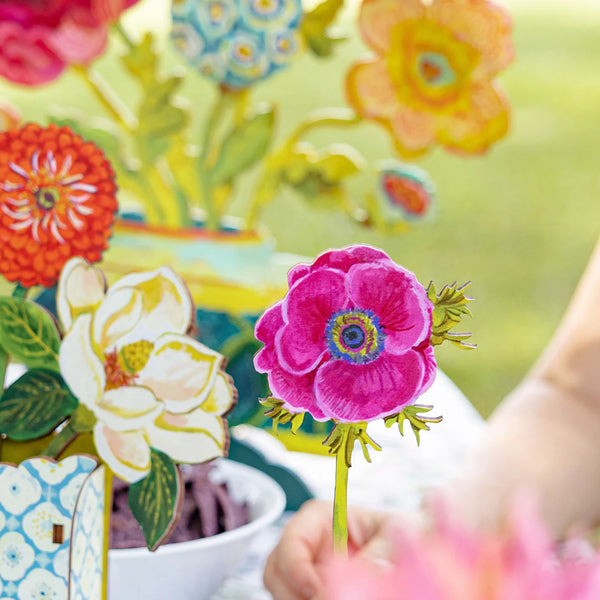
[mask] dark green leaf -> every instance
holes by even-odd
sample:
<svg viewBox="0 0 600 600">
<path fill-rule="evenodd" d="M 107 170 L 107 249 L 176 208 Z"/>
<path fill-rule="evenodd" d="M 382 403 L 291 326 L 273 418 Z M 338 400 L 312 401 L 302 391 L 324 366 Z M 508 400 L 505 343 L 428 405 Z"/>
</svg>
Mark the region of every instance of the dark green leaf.
<svg viewBox="0 0 600 600">
<path fill-rule="evenodd" d="M 182 497 L 183 487 L 180 471 L 167 455 L 151 447 L 151 468 L 149 474 L 142 480 L 131 485 L 129 489 L 128 502 L 133 514 L 142 528 L 148 548 L 153 552 L 171 532 L 178 518 Z"/>
<path fill-rule="evenodd" d="M 78 407 L 78 401 L 69 390 L 59 373 L 44 369 L 33 369 L 28 371 L 8 388 L 4 392 L 0 400 L 0 432 L 17 441 L 25 441 L 38 438 L 49 433 Z"/>
<path fill-rule="evenodd" d="M 232 130 L 223 142 L 217 162 L 211 173 L 211 185 L 219 185 L 227 183 L 238 174 L 253 165 L 264 156 L 269 146 L 273 132 L 275 117 L 274 109 L 259 113 L 243 121 Z"/>
<path fill-rule="evenodd" d="M 42 367 L 58 371 L 58 355 L 60 344 L 60 336 L 53 319 L 48 312 L 33 302 L 21 298 L 9 297 L 0 297 L 0 344 L 7 353 L 17 362 L 21 362 L 31 368 Z"/>
</svg>

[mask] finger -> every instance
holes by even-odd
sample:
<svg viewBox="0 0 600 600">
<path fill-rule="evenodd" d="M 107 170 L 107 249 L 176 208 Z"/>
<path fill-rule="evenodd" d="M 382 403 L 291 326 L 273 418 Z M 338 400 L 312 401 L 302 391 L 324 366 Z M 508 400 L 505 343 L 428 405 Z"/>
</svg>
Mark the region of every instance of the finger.
<svg viewBox="0 0 600 600">
<path fill-rule="evenodd" d="M 268 561 L 264 573 L 263 580 L 265 587 L 272 595 L 274 600 L 310 600 L 313 598 L 314 594 L 307 596 L 301 594 L 296 590 L 290 587 L 285 579 L 278 571 L 273 561 Z"/>
</svg>

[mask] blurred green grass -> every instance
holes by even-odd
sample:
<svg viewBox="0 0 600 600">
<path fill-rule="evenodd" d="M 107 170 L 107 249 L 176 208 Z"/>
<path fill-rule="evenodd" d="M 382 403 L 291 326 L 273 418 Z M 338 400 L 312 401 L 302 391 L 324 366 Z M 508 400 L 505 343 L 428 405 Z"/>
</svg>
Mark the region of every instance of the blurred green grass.
<svg viewBox="0 0 600 600">
<path fill-rule="evenodd" d="M 513 0 L 517 61 L 500 77 L 513 108 L 512 133 L 483 157 L 462 158 L 437 150 L 418 163 L 430 172 L 438 188 L 435 217 L 402 236 L 388 238 L 355 226 L 336 213 L 308 211 L 299 198 L 287 192 L 265 211 L 264 222 L 276 236 L 279 250 L 313 256 L 324 249 L 356 242 L 370 243 L 385 248 L 393 258 L 413 270 L 425 284 L 431 279 L 438 284 L 471 280 L 473 318 L 465 323 L 479 347 L 474 353 L 443 346 L 438 353 L 439 363 L 484 416 L 519 382 L 548 340 L 565 309 L 599 233 L 600 201 L 599 137 L 600 97 L 598 16 L 593 5 L 584 4 L 578 13 L 567 5 Z M 255 95 L 262 100 L 276 99 L 280 107 L 280 131 L 285 133 L 310 109 L 328 105 L 343 106 L 343 76 L 352 60 L 367 51 L 356 38 L 343 43 L 333 61 L 318 61 L 306 55 L 298 64 L 261 85 Z M 105 115 L 73 74 L 66 74 L 58 83 L 33 92 L 0 84 L 0 96 L 20 107 L 26 118 L 41 120 L 53 106 L 74 107 L 95 115 Z M 387 135 L 375 125 L 366 123 L 351 134 L 328 130 L 310 139 L 320 144 L 343 140 L 356 144 L 370 160 L 394 155 Z M 108 55 L 98 61 L 97 67 L 125 97 L 135 102 L 136 89 L 124 76 L 115 56 L 119 46 L 115 41 Z M 183 91 L 198 115 L 198 124 L 213 98 L 213 89 L 198 77 L 189 77 Z M 146 0 L 140 17 L 128 19 L 128 26 L 142 28 L 145 24 L 165 30 L 164 10 L 158 17 L 150 5 L 157 0 Z M 178 62 L 164 42 L 162 52 L 167 68 Z M 242 213 L 245 198 L 243 192 L 235 205 Z M 360 194 L 365 184 L 359 180 L 353 192 Z"/>
</svg>

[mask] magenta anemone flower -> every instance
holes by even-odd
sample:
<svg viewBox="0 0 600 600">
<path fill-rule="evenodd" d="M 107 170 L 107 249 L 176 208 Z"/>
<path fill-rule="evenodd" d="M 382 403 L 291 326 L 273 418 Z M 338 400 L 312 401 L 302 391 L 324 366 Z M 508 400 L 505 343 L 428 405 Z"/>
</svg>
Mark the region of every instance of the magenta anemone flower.
<svg viewBox="0 0 600 600">
<path fill-rule="evenodd" d="M 318 421 L 360 422 L 385 417 L 399 412 L 429 388 L 435 376 L 435 360 L 430 342 L 433 307 L 423 287 L 411 272 L 396 264 L 383 251 L 367 246 L 358 245 L 323 253 L 311 265 L 303 264 L 293 267 L 288 276 L 290 289 L 285 298 L 268 309 L 258 321 L 254 334 L 264 345 L 255 358 L 255 367 L 260 372 L 267 373 L 272 395 L 283 401 L 285 409 L 292 413 L 308 412 Z"/>
</svg>

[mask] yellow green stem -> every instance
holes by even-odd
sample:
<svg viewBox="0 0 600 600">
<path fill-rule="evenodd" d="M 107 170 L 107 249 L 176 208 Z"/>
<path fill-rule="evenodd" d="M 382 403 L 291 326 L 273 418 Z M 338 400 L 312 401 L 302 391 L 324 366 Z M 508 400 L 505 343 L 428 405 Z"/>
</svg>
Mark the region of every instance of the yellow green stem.
<svg viewBox="0 0 600 600">
<path fill-rule="evenodd" d="M 354 443 L 354 439 L 344 431 L 343 441 L 336 453 L 336 472 L 335 489 L 333 513 L 333 539 L 334 549 L 337 554 L 343 556 L 347 556 L 348 529 L 347 524 L 347 496 L 348 476 L 349 466 L 346 459 L 347 453 L 347 443 Z M 339 427 L 346 427 L 343 425 L 336 425 Z"/>
<path fill-rule="evenodd" d="M 79 434 L 73 427 L 69 421 L 60 432 L 56 434 L 41 455 L 53 458 L 57 458 L 66 448 Z"/>
</svg>

